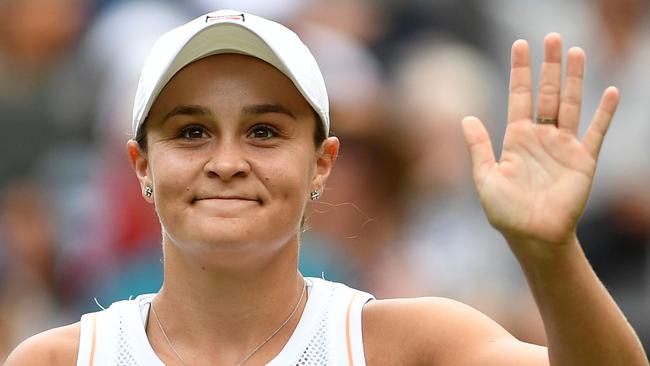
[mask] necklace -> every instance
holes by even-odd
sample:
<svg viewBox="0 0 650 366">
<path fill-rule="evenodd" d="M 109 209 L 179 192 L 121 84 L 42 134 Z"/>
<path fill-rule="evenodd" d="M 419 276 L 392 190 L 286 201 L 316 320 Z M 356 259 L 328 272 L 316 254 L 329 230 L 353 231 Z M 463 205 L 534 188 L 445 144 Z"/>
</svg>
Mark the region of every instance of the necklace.
<svg viewBox="0 0 650 366">
<path fill-rule="evenodd" d="M 240 361 L 236 363 L 236 366 L 241 366 L 247 361 L 260 349 L 266 344 L 279 332 L 280 332 L 293 317 L 297 311 L 306 291 L 307 284 L 303 284 L 301 295 L 288 316 L 277 328 L 258 345 L 243 357 Z M 153 302 L 151 302 L 150 305 L 156 322 L 168 345 L 183 366 L 187 366 L 185 362 L 173 345 L 166 332 L 155 309 Z"/>
<path fill-rule="evenodd" d="M 157 324 L 167 343 L 173 352 L 179 360 L 183 366 L 187 366 L 183 359 L 180 355 L 176 350 L 166 333 L 162 324 L 159 318 L 154 306 L 153 301 L 150 303 L 153 314 Z"/>
</svg>

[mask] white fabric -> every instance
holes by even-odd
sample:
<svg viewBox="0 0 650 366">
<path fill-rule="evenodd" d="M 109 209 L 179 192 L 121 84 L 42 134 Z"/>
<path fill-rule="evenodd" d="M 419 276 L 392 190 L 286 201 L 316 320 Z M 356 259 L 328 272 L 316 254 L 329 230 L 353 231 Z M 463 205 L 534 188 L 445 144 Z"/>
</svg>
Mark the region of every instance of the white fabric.
<svg viewBox="0 0 650 366">
<path fill-rule="evenodd" d="M 315 278 L 306 278 L 310 286 L 309 296 L 299 323 L 284 348 L 266 365 L 271 366 L 285 366 L 292 365 L 307 366 L 344 365 L 365 366 L 362 333 L 362 309 L 364 304 L 374 298 L 370 294 L 353 289 L 341 284 Z M 149 305 L 155 294 L 146 294 L 131 300 L 126 300 L 115 303 L 105 310 L 83 315 L 81 319 L 81 332 L 77 366 L 109 366 L 165 366 L 153 350 L 148 340 L 145 328 Z M 90 360 L 93 353 L 95 358 Z"/>
</svg>

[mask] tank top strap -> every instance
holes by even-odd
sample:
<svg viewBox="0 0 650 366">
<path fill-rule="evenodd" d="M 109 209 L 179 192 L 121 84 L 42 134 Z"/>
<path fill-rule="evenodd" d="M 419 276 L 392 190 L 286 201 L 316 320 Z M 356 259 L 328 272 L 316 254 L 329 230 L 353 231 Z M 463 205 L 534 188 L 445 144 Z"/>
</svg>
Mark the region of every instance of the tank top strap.
<svg viewBox="0 0 650 366">
<path fill-rule="evenodd" d="M 369 301 L 375 299 L 371 294 L 356 290 L 352 290 L 353 292 L 346 308 L 346 349 L 348 353 L 348 364 L 351 366 L 361 366 L 365 365 L 365 354 L 363 346 L 362 324 L 362 316 L 363 306 Z"/>
<path fill-rule="evenodd" d="M 76 366 L 85 366 L 92 365 L 94 357 L 96 344 L 97 318 L 97 313 L 90 313 L 82 315 L 80 322 L 80 340 Z"/>
<path fill-rule="evenodd" d="M 374 298 L 371 294 L 351 288 L 345 285 L 338 283 L 324 281 L 330 286 L 334 292 L 333 300 L 329 310 L 330 312 L 330 321 L 329 328 L 331 336 L 331 340 L 336 351 L 332 353 L 333 364 L 337 365 L 360 366 L 365 366 L 365 355 L 363 345 L 362 322 L 362 313 L 363 307 L 366 303 Z"/>
<path fill-rule="evenodd" d="M 115 321 L 118 320 L 118 315 L 115 309 L 122 304 L 116 303 L 107 309 L 92 313 L 84 314 L 81 318 L 79 352 L 77 360 L 77 366 L 95 366 L 105 364 L 106 360 L 113 360 L 113 355 L 111 351 L 116 343 Z"/>
<path fill-rule="evenodd" d="M 163 365 L 157 358 L 147 357 L 151 354 L 146 352 L 149 345 L 144 328 L 140 309 L 143 303 L 147 303 L 153 295 L 142 295 L 135 299 L 115 302 L 107 309 L 94 313 L 84 314 L 81 318 L 79 349 L 76 366 L 131 365 Z"/>
</svg>

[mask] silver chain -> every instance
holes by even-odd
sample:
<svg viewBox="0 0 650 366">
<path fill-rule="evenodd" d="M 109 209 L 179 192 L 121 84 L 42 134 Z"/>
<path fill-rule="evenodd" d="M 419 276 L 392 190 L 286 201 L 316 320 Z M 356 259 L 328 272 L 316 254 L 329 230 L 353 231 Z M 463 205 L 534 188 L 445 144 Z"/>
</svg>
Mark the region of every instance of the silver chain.
<svg viewBox="0 0 650 366">
<path fill-rule="evenodd" d="M 273 338 L 279 331 L 283 329 L 286 325 L 293 317 L 297 311 L 301 302 L 306 292 L 306 285 L 303 280 L 303 284 L 301 294 L 299 298 L 288 317 L 284 320 L 282 324 L 270 334 L 267 338 L 251 351 L 236 364 L 236 366 L 241 366 L 261 348 Z"/>
<path fill-rule="evenodd" d="M 183 359 L 180 355 L 175 348 L 167 335 L 165 330 L 159 318 L 154 306 L 153 301 L 149 304 L 151 304 L 151 308 L 154 315 L 155 320 L 167 343 L 173 352 L 179 360 L 183 366 L 187 366 Z"/>
<path fill-rule="evenodd" d="M 307 285 L 303 284 L 301 295 L 289 315 L 278 328 L 275 329 L 268 337 L 252 350 L 238 362 L 237 361 L 236 366 L 241 366 L 246 362 L 260 349 L 265 345 L 279 332 L 283 329 L 294 316 L 298 309 L 306 292 Z M 173 345 L 166 332 L 159 318 L 152 300 L 151 305 L 152 311 L 157 324 L 167 343 L 170 348 L 176 356 L 183 366 L 187 366 L 185 362 Z"/>
</svg>

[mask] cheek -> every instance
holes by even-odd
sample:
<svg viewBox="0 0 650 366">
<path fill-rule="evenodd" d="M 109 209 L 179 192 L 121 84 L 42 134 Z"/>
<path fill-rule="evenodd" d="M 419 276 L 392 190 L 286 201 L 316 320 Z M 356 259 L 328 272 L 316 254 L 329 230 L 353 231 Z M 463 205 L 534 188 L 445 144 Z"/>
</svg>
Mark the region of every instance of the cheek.
<svg viewBox="0 0 650 366">
<path fill-rule="evenodd" d="M 279 199 L 288 206 L 294 207 L 293 210 L 300 217 L 311 187 L 311 179 L 314 171 L 313 162 L 303 157 L 305 153 L 300 151 L 301 155 L 297 152 L 287 156 L 286 159 L 277 159 L 272 163 L 265 170 L 262 178 L 270 193 L 274 199 Z"/>
<path fill-rule="evenodd" d="M 308 173 L 305 169 L 300 169 L 296 168 L 287 171 L 286 167 L 277 166 L 276 169 L 271 169 L 267 170 L 264 179 L 264 183 L 274 199 L 279 199 L 283 202 L 291 202 L 292 204 L 296 204 L 308 189 L 308 180 L 305 178 Z"/>
<path fill-rule="evenodd" d="M 196 179 L 196 174 L 201 171 L 197 167 L 197 163 L 196 159 L 163 154 L 160 154 L 151 159 L 150 172 L 154 190 L 156 210 L 161 220 L 166 222 L 165 217 L 168 211 L 176 215 L 182 214 L 178 210 L 170 209 L 181 203 L 185 200 L 189 200 L 188 196 L 190 192 L 192 183 Z"/>
</svg>

